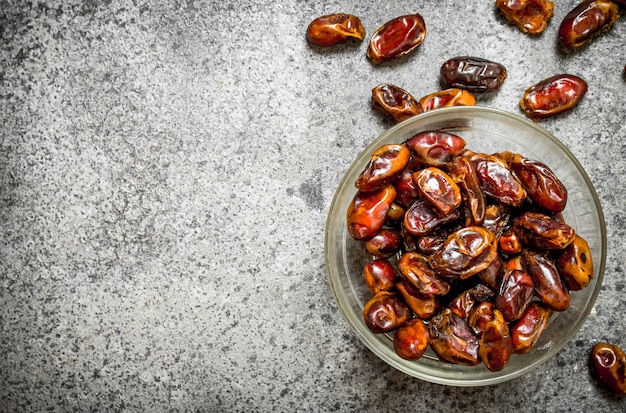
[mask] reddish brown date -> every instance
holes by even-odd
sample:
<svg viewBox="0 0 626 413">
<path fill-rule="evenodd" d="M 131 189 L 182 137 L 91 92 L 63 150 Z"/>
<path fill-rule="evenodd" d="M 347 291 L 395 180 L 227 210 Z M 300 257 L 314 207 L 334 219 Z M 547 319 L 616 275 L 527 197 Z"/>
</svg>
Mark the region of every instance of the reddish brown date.
<svg viewBox="0 0 626 413">
<path fill-rule="evenodd" d="M 363 278 L 369 290 L 374 294 L 375 294 L 381 291 L 391 291 L 399 280 L 399 277 L 395 268 L 387 261 L 383 259 L 378 259 L 369 262 L 364 266 L 363 273 Z"/>
<path fill-rule="evenodd" d="M 530 250 L 525 250 L 522 254 L 524 265 L 533 282 L 535 290 L 535 295 L 549 308 L 555 311 L 565 311 L 570 305 L 570 294 L 566 287 L 564 286 L 557 268 L 553 261 L 547 254 Z"/>
<path fill-rule="evenodd" d="M 418 197 L 418 190 L 416 185 L 412 177 L 412 171 L 407 168 L 393 184 L 397 191 L 396 200 L 398 203 L 405 207 L 410 207 L 415 199 Z"/>
<path fill-rule="evenodd" d="M 487 323 L 493 319 L 493 303 L 488 301 L 483 302 L 479 303 L 473 308 L 469 314 L 468 320 L 468 324 L 473 330 L 476 335 L 480 340 L 484 331 L 487 326 Z"/>
<path fill-rule="evenodd" d="M 501 237 L 502 233 L 506 230 L 509 225 L 511 218 L 511 214 L 508 208 L 501 204 L 492 204 L 488 205 L 485 211 L 485 218 L 483 224 L 483 226 L 494 234 L 497 238 Z"/>
<path fill-rule="evenodd" d="M 427 235 L 445 224 L 456 221 L 460 216 L 460 212 L 456 210 L 447 215 L 441 215 L 436 211 L 426 202 L 420 199 L 417 199 L 406 212 L 403 224 L 404 229 L 414 236 L 422 236 Z"/>
<path fill-rule="evenodd" d="M 560 250 L 566 248 L 570 243 L 574 241 L 576 234 L 574 229 L 565 223 L 551 215 L 535 212 L 525 212 L 515 219 L 513 226 L 514 231 L 519 237 L 524 245 L 542 250 Z"/>
<path fill-rule="evenodd" d="M 474 106 L 476 103 L 476 98 L 472 93 L 466 90 L 458 88 L 449 88 L 426 95 L 419 99 L 419 102 L 422 108 L 423 112 L 429 111 L 445 107 L 464 106 Z"/>
<path fill-rule="evenodd" d="M 449 88 L 459 88 L 475 93 L 494 92 L 499 89 L 507 76 L 506 68 L 500 64 L 486 59 L 467 56 L 460 56 L 449 59 L 443 63 L 440 69 L 440 76 L 445 86 Z"/>
<path fill-rule="evenodd" d="M 321 16 L 313 20 L 307 28 L 306 35 L 309 42 L 317 46 L 328 47 L 337 45 L 345 42 L 351 38 L 359 40 L 363 40 L 365 36 L 365 30 L 360 19 L 354 15 L 338 13 L 329 15 Z"/>
<path fill-rule="evenodd" d="M 556 263 L 560 274 L 563 281 L 569 290 L 574 291 L 578 291 L 584 289 L 590 282 L 593 277 L 593 261 L 590 249 L 587 241 L 576 234 L 574 241 L 568 245 L 558 257 Z"/>
<path fill-rule="evenodd" d="M 588 88 L 586 81 L 580 77 L 568 74 L 562 74 L 547 78 L 526 89 L 520 101 L 520 106 L 529 118 L 535 121 L 541 120 L 555 115 L 571 109 L 578 104 L 586 93 Z"/>
<path fill-rule="evenodd" d="M 608 389 L 613 393 L 621 395 L 626 394 L 626 355 L 622 349 L 616 345 L 602 342 L 593 345 L 590 355 L 592 371 L 595 377 Z"/>
<path fill-rule="evenodd" d="M 401 357 L 408 360 L 417 360 L 422 357 L 428 347 L 430 340 L 430 336 L 429 329 L 423 321 L 418 318 L 411 319 L 407 324 L 395 330 L 393 344 L 395 352 Z"/>
<path fill-rule="evenodd" d="M 396 229 L 392 229 L 382 228 L 373 236 L 365 241 L 364 247 L 367 252 L 372 255 L 379 258 L 386 258 L 394 254 L 402 248 L 403 242 L 401 231 Z"/>
<path fill-rule="evenodd" d="M 467 142 L 461 137 L 455 134 L 441 131 L 425 131 L 417 134 L 407 140 L 406 145 L 410 150 L 413 156 L 420 162 L 428 166 L 433 166 L 440 167 L 445 165 L 462 152 Z"/>
<path fill-rule="evenodd" d="M 410 155 L 410 151 L 405 145 L 399 144 L 388 144 L 380 147 L 373 152 L 369 161 L 365 168 L 356 180 L 355 185 L 360 191 L 372 191 L 387 186 L 399 176 L 409 162 Z"/>
<path fill-rule="evenodd" d="M 480 339 L 479 355 L 486 367 L 493 372 L 502 370 L 507 364 L 513 352 L 513 347 L 508 325 L 499 310 L 493 309 L 493 319 L 487 321 Z"/>
<path fill-rule="evenodd" d="M 502 258 L 498 255 L 488 267 L 482 271 L 477 274 L 481 282 L 497 292 L 499 290 L 499 286 L 501 282 L 501 275 L 504 271 L 505 263 Z"/>
<path fill-rule="evenodd" d="M 603 31 L 607 30 L 620 18 L 618 5 L 614 1 L 606 0 L 584 0 L 568 13 L 561 23 L 558 33 L 558 38 L 561 45 L 566 48 L 577 48 L 586 44 Z"/>
<path fill-rule="evenodd" d="M 402 16 L 392 19 L 376 30 L 370 40 L 366 55 L 372 62 L 377 64 L 389 61 L 398 57 L 408 54 L 414 50 L 423 42 L 426 35 L 426 26 L 421 14 L 411 14 Z"/>
<path fill-rule="evenodd" d="M 433 350 L 442 361 L 458 364 L 472 366 L 476 365 L 480 363 L 479 352 L 479 341 L 473 331 L 465 321 L 448 308 L 446 308 L 432 318 L 430 322 L 430 334 L 431 340 L 430 345 Z"/>
<path fill-rule="evenodd" d="M 501 156 L 505 158 L 510 168 L 522 184 L 528 195 L 536 205 L 545 210 L 552 213 L 558 213 L 563 211 L 566 205 L 568 192 L 565 186 L 549 167 L 540 161 L 531 160 L 519 154 L 506 153 Z"/>
<path fill-rule="evenodd" d="M 367 239 L 373 236 L 380 230 L 384 223 L 388 211 L 395 197 L 396 193 L 395 188 L 391 185 L 378 190 L 369 192 L 359 191 L 355 195 L 347 211 L 346 218 L 348 231 L 353 238 L 357 240 Z"/>
<path fill-rule="evenodd" d="M 482 225 L 484 221 L 486 209 L 486 201 L 478 177 L 469 161 L 466 157 L 457 157 L 448 163 L 448 171 L 450 176 L 457 184 L 461 190 L 462 196 L 466 211 L 465 216 L 467 225 Z"/>
<path fill-rule="evenodd" d="M 519 270 L 513 270 L 504 272 L 501 282 L 499 292 L 495 300 L 495 306 L 502 314 L 506 322 L 511 322 L 520 318 L 526 309 L 533 297 L 534 293 L 534 284 L 532 278 L 526 272 Z"/>
<path fill-rule="evenodd" d="M 538 34 L 544 31 L 548 23 L 553 16 L 554 8 L 554 2 L 546 0 L 496 0 L 496 6 L 505 17 L 508 20 L 523 32 L 530 34 Z"/>
<path fill-rule="evenodd" d="M 388 118 L 396 122 L 400 122 L 423 112 L 419 103 L 410 93 L 403 89 L 392 84 L 381 84 L 372 89 L 372 107 Z"/>
<path fill-rule="evenodd" d="M 518 354 L 524 354 L 531 350 L 537 342 L 546 328 L 551 315 L 552 311 L 539 301 L 532 301 L 528 306 L 520 318 L 516 322 L 511 325 L 510 330 L 514 352 Z"/>
<path fill-rule="evenodd" d="M 365 305 L 363 312 L 364 321 L 372 333 L 385 333 L 396 329 L 408 322 L 411 316 L 411 312 L 396 292 L 383 291 L 374 295 Z"/>
<path fill-rule="evenodd" d="M 494 296 L 493 291 L 488 287 L 482 284 L 477 284 L 476 286 L 459 294 L 449 303 L 447 307 L 460 317 L 467 321 L 468 321 L 470 315 L 475 306 L 482 302 L 487 302 L 492 300 Z"/>
<path fill-rule="evenodd" d="M 409 281 L 421 294 L 429 296 L 439 296 L 447 294 L 451 287 L 444 281 L 439 279 L 431 267 L 427 258 L 420 254 L 415 252 L 407 252 L 402 255 L 398 261 L 398 268 L 403 279 Z"/>
<path fill-rule="evenodd" d="M 499 238 L 499 251 L 504 254 L 510 255 L 517 254 L 521 252 L 523 248 L 522 242 L 521 241 L 515 232 L 510 229 L 509 230 L 505 230 Z"/>
<path fill-rule="evenodd" d="M 401 295 L 407 305 L 417 317 L 423 320 L 428 320 L 439 311 L 440 305 L 437 296 L 421 294 L 418 289 L 413 286 L 410 282 L 403 280 L 396 283 L 396 288 Z"/>
<path fill-rule="evenodd" d="M 440 169 L 435 167 L 427 167 L 413 174 L 413 179 L 417 186 L 421 198 L 426 201 L 432 206 L 441 214 L 445 216 L 451 213 L 461 204 L 462 200 L 459 187 L 447 173 Z"/>
<path fill-rule="evenodd" d="M 429 262 L 438 275 L 448 278 L 458 278 L 465 279 L 487 268 L 497 256 L 497 243 L 494 235 L 483 227 L 475 226 L 469 226 L 456 231 L 450 235 L 442 247 L 429 257 Z"/>
<path fill-rule="evenodd" d="M 490 155 L 477 153 L 470 156 L 471 161 L 484 191 L 491 198 L 507 206 L 518 206 L 526 199 L 527 194 L 522 185 L 502 159 L 495 155 Z"/>
</svg>

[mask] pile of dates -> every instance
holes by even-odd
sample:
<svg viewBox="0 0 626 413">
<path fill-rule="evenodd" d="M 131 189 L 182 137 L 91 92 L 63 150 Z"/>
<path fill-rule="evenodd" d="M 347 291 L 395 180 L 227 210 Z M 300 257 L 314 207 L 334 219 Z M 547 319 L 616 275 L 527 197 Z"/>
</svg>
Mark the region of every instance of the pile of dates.
<svg viewBox="0 0 626 413">
<path fill-rule="evenodd" d="M 547 165 L 512 152 L 488 154 L 470 151 L 462 137 L 450 132 L 434 130 L 419 132 L 401 144 L 385 144 L 376 150 L 354 184 L 358 190 L 347 210 L 346 221 L 348 232 L 374 258 L 363 267 L 363 278 L 372 295 L 363 310 L 363 320 L 372 332 L 393 334 L 395 352 L 404 359 L 418 360 L 430 346 L 441 361 L 471 366 L 483 363 L 491 371 L 503 370 L 513 353 L 526 353 L 533 347 L 545 329 L 553 312 L 566 311 L 570 305 L 570 292 L 586 288 L 594 274 L 590 247 L 562 217 L 567 201 L 567 189 Z"/>
</svg>

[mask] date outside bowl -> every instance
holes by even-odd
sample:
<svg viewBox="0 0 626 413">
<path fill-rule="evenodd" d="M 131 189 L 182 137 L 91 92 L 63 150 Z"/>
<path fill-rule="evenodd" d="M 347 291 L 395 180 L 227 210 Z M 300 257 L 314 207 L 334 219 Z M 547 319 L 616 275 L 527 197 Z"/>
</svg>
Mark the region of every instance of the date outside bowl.
<svg viewBox="0 0 626 413">
<path fill-rule="evenodd" d="M 390 128 L 372 142 L 361 152 L 345 174 L 334 196 L 327 219 L 325 235 L 325 263 L 329 283 L 340 311 L 354 333 L 369 349 L 385 362 L 408 375 L 430 382 L 454 386 L 480 386 L 496 384 L 519 377 L 536 368 L 556 354 L 572 339 L 589 315 L 601 287 L 606 260 L 606 238 L 604 218 L 596 192 L 583 168 L 566 146 L 550 133 L 527 119 L 498 109 L 475 106 L 438 109 L 418 115 Z M 505 369 L 492 373 L 482 363 L 477 366 L 464 366 L 441 362 L 430 348 L 418 361 L 408 361 L 398 356 L 393 349 L 392 334 L 373 334 L 365 324 L 362 313 L 365 304 L 372 295 L 362 278 L 363 265 L 374 258 L 365 252 L 361 243 L 352 239 L 346 228 L 346 210 L 356 192 L 354 182 L 369 160 L 371 153 L 383 144 L 403 142 L 419 132 L 436 129 L 456 133 L 466 140 L 467 148 L 475 152 L 493 153 L 503 151 L 517 152 L 531 159 L 539 160 L 549 166 L 568 189 L 568 202 L 563 214 L 565 221 L 587 240 L 594 260 L 594 275 L 589 285 L 584 290 L 571 292 L 571 303 L 568 310 L 554 313 L 545 331 L 533 349 L 525 354 L 513 354 Z"/>
</svg>

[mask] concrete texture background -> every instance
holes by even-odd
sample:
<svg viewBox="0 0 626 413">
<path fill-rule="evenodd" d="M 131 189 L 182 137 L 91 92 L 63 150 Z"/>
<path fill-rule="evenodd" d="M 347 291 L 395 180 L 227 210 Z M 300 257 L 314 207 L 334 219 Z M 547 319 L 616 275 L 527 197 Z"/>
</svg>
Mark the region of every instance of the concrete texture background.
<svg viewBox="0 0 626 413">
<path fill-rule="evenodd" d="M 492 1 L 305 2 L 301 0 L 185 1 L 106 0 L 102 1 L 0 1 L 0 411 L 427 411 L 438 412 L 492 411 L 625 411 L 626 399 L 612 396 L 594 384 L 585 364 L 592 344 L 604 339 L 626 347 L 625 249 L 626 97 L 626 21 L 621 21 L 586 47 L 570 53 L 559 49 L 556 40 L 559 23 L 578 0 L 557 1 L 554 17 L 542 36 L 526 36 L 499 16 Z M 600 197 L 607 224 L 608 252 L 604 285 L 590 317 L 569 345 L 543 366 L 522 378 L 486 388 L 454 388 L 427 383 L 407 376 L 384 364 L 354 337 L 338 311 L 326 279 L 323 255 L 324 222 L 336 187 L 356 154 L 390 125 L 370 108 L 370 90 L 380 82 L 395 83 L 419 97 L 439 89 L 438 71 L 442 62 L 455 55 L 473 55 L 495 60 L 507 66 L 509 75 L 500 92 L 479 99 L 478 104 L 521 114 L 517 103 L 526 87 L 556 73 L 573 73 L 588 80 L 589 92 L 577 108 L 540 124 L 563 141 L 583 164 Z M 313 17 L 335 12 L 356 13 L 370 34 L 388 19 L 412 12 L 421 12 L 428 26 L 426 40 L 414 54 L 383 66 L 373 66 L 365 57 L 366 42 L 324 50 L 307 45 L 303 32 Z"/>
</svg>

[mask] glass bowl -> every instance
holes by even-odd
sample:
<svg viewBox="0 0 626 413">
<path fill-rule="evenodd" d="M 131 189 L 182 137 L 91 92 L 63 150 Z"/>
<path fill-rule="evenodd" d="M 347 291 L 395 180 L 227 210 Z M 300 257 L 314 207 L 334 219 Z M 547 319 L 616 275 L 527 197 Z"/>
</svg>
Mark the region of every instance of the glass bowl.
<svg viewBox="0 0 626 413">
<path fill-rule="evenodd" d="M 463 386 L 478 386 L 495 384 L 521 376 L 540 365 L 561 350 L 573 337 L 585 321 L 596 299 L 602 283 L 606 254 L 606 239 L 604 219 L 599 201 L 591 182 L 580 164 L 568 149 L 554 136 L 532 122 L 519 116 L 492 108 L 474 106 L 438 109 L 418 115 L 392 127 L 372 142 L 360 153 L 343 178 L 334 196 L 327 220 L 325 236 L 325 261 L 329 284 L 342 314 L 357 337 L 373 352 L 388 364 L 409 375 L 427 381 L 446 385 Z M 363 265 L 374 258 L 364 251 L 361 242 L 352 239 L 346 228 L 346 211 L 356 192 L 354 182 L 369 161 L 372 152 L 383 144 L 403 142 L 419 132 L 434 129 L 445 130 L 462 136 L 467 142 L 466 148 L 476 152 L 493 153 L 508 150 L 545 163 L 552 169 L 568 189 L 568 202 L 563 214 L 566 222 L 588 241 L 594 261 L 594 275 L 590 284 L 581 291 L 571 292 L 571 304 L 568 310 L 553 315 L 548 326 L 534 348 L 526 354 L 513 354 L 505 369 L 492 373 L 482 364 L 470 367 L 441 362 L 430 348 L 421 359 L 414 361 L 404 360 L 394 353 L 392 335 L 371 333 L 364 322 L 362 313 L 364 305 L 372 295 L 366 286 L 362 277 Z"/>
</svg>

